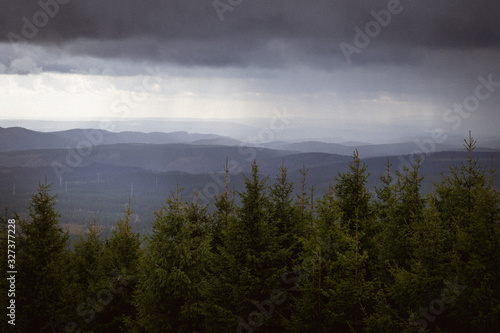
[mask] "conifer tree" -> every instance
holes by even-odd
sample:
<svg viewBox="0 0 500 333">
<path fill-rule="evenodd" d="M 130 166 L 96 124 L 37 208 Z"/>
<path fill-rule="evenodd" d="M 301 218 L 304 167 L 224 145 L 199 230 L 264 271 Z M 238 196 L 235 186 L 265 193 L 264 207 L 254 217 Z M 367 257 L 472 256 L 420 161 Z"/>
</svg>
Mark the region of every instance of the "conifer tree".
<svg viewBox="0 0 500 333">
<path fill-rule="evenodd" d="M 17 287 L 16 297 L 18 304 L 18 317 L 16 321 L 16 328 L 23 332 L 54 332 L 62 329 L 67 321 L 72 319 L 68 316 L 72 313 L 72 291 L 68 280 L 69 274 L 69 260 L 68 237 L 58 225 L 60 216 L 55 209 L 56 201 L 55 196 L 50 195 L 50 185 L 39 183 L 38 192 L 31 197 L 29 208 L 30 220 L 20 220 L 21 234 L 17 239 L 18 257 L 17 261 L 18 271 L 16 283 Z"/>
<path fill-rule="evenodd" d="M 435 321 L 436 316 L 432 314 L 440 313 L 444 304 L 441 298 L 445 297 L 442 293 L 446 281 L 454 279 L 454 273 L 450 264 L 452 257 L 451 247 L 453 239 L 453 233 L 444 224 L 435 205 L 436 198 L 433 194 L 428 197 L 429 206 L 423 209 L 421 217 L 411 222 L 411 233 L 406 239 L 408 246 L 407 252 L 408 258 L 404 265 L 393 261 L 389 262 L 389 272 L 391 273 L 393 282 L 388 287 L 390 298 L 400 323 L 404 332 L 417 332 L 426 329 L 434 330 L 439 327 L 444 330 L 445 316 L 441 316 L 439 321 Z M 438 310 L 433 308 L 429 309 L 429 304 L 436 305 Z M 452 291 L 446 291 L 446 295 Z"/>
<path fill-rule="evenodd" d="M 223 231 L 223 243 L 214 259 L 210 281 L 209 302 L 206 307 L 207 329 L 211 331 L 250 330 L 260 329 L 265 331 L 275 324 L 274 310 L 276 305 L 270 299 L 272 291 L 280 287 L 281 277 L 285 270 L 280 265 L 286 252 L 280 248 L 280 242 L 276 236 L 277 228 L 269 219 L 269 202 L 266 192 L 266 178 L 260 179 L 256 162 L 252 164 L 252 177 L 245 177 L 245 191 L 240 193 L 241 207 L 237 207 L 237 216 L 228 220 L 228 224 Z"/>
<path fill-rule="evenodd" d="M 457 299 L 446 316 L 452 318 L 450 322 L 454 330 L 458 332 L 472 331 L 479 332 L 488 332 L 500 330 L 500 298 L 500 234 L 497 226 L 500 197 L 492 186 L 495 175 L 495 169 L 490 169 L 490 177 L 488 181 L 486 167 L 480 164 L 478 160 L 472 157 L 477 143 L 470 134 L 464 145 L 468 153 L 467 160 L 459 166 L 450 165 L 450 175 L 444 175 L 442 180 L 437 189 L 436 207 L 446 227 L 454 233 L 455 239 L 451 264 L 457 277 L 462 285 L 467 286 L 462 295 Z"/>
<path fill-rule="evenodd" d="M 179 198 L 180 192 L 179 187 L 176 193 L 171 195 L 167 202 L 167 206 L 156 212 L 152 235 L 148 241 L 148 247 L 140 261 L 135 302 L 137 310 L 137 320 L 140 327 L 147 332 L 188 332 L 201 331 L 203 323 L 202 316 L 202 296 L 206 287 L 205 275 L 211 255 L 210 250 L 211 237 L 209 233 L 206 209 L 194 203 L 188 206 Z"/>
<path fill-rule="evenodd" d="M 373 313 L 377 303 L 375 298 L 378 282 L 368 281 L 367 276 L 368 251 L 359 248 L 359 239 L 356 239 L 356 232 L 352 236 L 348 225 L 340 224 L 342 214 L 340 207 L 335 197 L 332 185 L 317 205 L 317 218 L 315 231 L 312 237 L 305 240 L 301 263 L 297 270 L 299 280 L 297 283 L 299 295 L 293 297 L 293 312 L 290 318 L 284 321 L 287 331 L 298 332 L 321 332 L 325 331 L 348 332 L 361 330 L 363 326 L 363 319 L 369 313 Z M 354 223 L 356 226 L 356 215 Z"/>
<path fill-rule="evenodd" d="M 418 221 L 422 219 L 423 211 L 425 204 L 425 200 L 421 195 L 420 191 L 424 177 L 420 175 L 420 169 L 422 160 L 420 156 L 419 156 L 411 167 L 403 166 L 404 172 L 400 174 L 399 170 L 397 171 L 398 179 L 398 193 L 401 205 L 404 211 L 402 212 L 406 223 L 411 225 L 414 221 Z"/>
<path fill-rule="evenodd" d="M 309 171 L 304 165 L 299 171 L 299 172 L 302 177 L 300 184 L 300 193 L 296 197 L 294 205 L 295 214 L 297 221 L 297 225 L 302 227 L 303 237 L 308 237 L 311 230 L 312 227 L 313 229 L 315 211 L 314 213 L 314 187 L 310 188 L 309 194 L 306 187 L 308 182 L 306 182 Z M 279 178 L 277 181 L 279 182 Z"/>
<path fill-rule="evenodd" d="M 365 164 L 361 165 L 357 149 L 355 150 L 352 157 L 353 159 L 349 164 L 349 172 L 343 173 L 339 173 L 336 178 L 335 189 L 336 198 L 341 215 L 340 220 L 342 226 L 347 226 L 351 235 L 355 236 L 356 225 L 356 221 L 368 221 L 371 217 L 373 212 L 370 201 L 371 195 L 366 188 L 367 180 L 370 175 L 367 171 L 367 167 Z M 369 229 L 368 222 L 365 222 L 357 229 L 362 230 Z"/>
<path fill-rule="evenodd" d="M 234 199 L 234 189 L 230 194 L 229 187 L 229 183 L 230 179 L 229 174 L 229 166 L 227 156 L 226 158 L 226 163 L 224 168 L 225 174 L 225 190 L 219 196 L 215 196 L 215 210 L 213 214 L 212 223 L 212 250 L 216 253 L 218 253 L 218 249 L 223 245 L 222 234 L 228 224 L 230 219 L 234 218 L 235 213 L 234 200 L 229 196 L 232 194 Z"/>
<path fill-rule="evenodd" d="M 367 170 L 366 164 L 361 165 L 357 149 L 352 155 L 352 160 L 349 164 L 349 171 L 345 173 L 338 173 L 334 187 L 336 205 L 338 207 L 340 226 L 350 234 L 348 235 L 355 240 L 355 249 L 357 254 L 367 251 L 371 257 L 378 257 L 378 247 L 375 241 L 375 237 L 378 232 L 379 225 L 375 221 L 374 209 L 372 201 L 372 195 L 367 188 L 367 182 L 370 174 Z M 367 272 L 369 276 L 376 273 L 378 266 L 374 261 L 368 262 L 371 267 Z"/>
<path fill-rule="evenodd" d="M 119 219 L 114 229 L 113 229 L 111 238 L 107 241 L 103 251 L 103 255 L 100 265 L 100 269 L 104 277 L 104 288 L 109 288 L 113 297 L 97 320 L 101 325 L 101 330 L 107 332 L 122 332 L 125 327 L 135 327 L 135 308 L 133 302 L 133 296 L 137 282 L 139 260 L 141 253 L 140 246 L 141 242 L 139 234 L 131 231 L 130 220 L 132 215 L 130 199 L 125 212 L 125 217 Z"/>
<path fill-rule="evenodd" d="M 335 185 L 331 186 L 317 205 L 317 218 L 314 224 L 315 230 L 311 238 L 305 240 L 305 249 L 302 256 L 302 262 L 299 268 L 299 296 L 294 297 L 293 304 L 294 311 L 290 319 L 285 321 L 287 330 L 299 332 L 315 332 L 333 330 L 340 332 L 361 331 L 366 313 L 373 313 L 377 304 L 376 291 L 379 286 L 378 281 L 370 281 L 370 267 L 368 259 L 375 246 L 370 239 L 376 231 L 373 221 L 373 209 L 370 201 L 371 196 L 366 187 L 367 178 L 366 165 L 361 166 L 357 151 L 355 151 L 347 173 L 339 173 Z"/>
<path fill-rule="evenodd" d="M 379 269 L 378 276 L 388 284 L 389 280 L 387 269 L 389 264 L 399 263 L 403 260 L 399 255 L 405 251 L 406 241 L 406 230 L 400 222 L 399 207 L 399 202 L 397 196 L 397 187 L 393 183 L 396 179 L 393 178 L 391 170 L 392 165 L 388 159 L 386 166 L 386 173 L 380 177 L 383 185 L 379 188 L 375 188 L 375 192 L 378 199 L 374 205 L 379 226 L 381 231 L 375 236 L 376 241 L 379 245 L 377 263 Z"/>
<path fill-rule="evenodd" d="M 403 309 L 407 309 L 405 332 L 421 332 L 427 330 L 458 332 L 491 332 L 500 330 L 500 305 L 498 298 L 500 291 L 500 279 L 498 247 L 500 238 L 494 227 L 495 215 L 499 208 L 498 194 L 491 188 L 491 181 L 494 177 L 494 170 L 491 170 L 491 180 L 487 180 L 485 168 L 472 156 L 476 143 L 470 135 L 465 144 L 468 154 L 467 160 L 459 166 L 451 165 L 449 175 L 443 174 L 441 182 L 436 185 L 435 193 L 429 196 L 428 206 L 423 209 L 419 218 L 411 220 L 410 259 L 406 267 L 399 266 L 392 269 L 394 282 L 390 287 L 390 294 L 399 315 L 404 316 Z M 407 208 L 419 207 L 418 203 L 412 206 L 411 200 L 406 203 Z"/>
<path fill-rule="evenodd" d="M 314 189 L 311 189 L 311 195 L 307 195 L 306 190 L 306 178 L 308 171 L 304 168 L 299 172 L 302 176 L 301 187 L 301 192 L 297 197 L 296 203 L 293 199 L 294 184 L 288 181 L 288 170 L 285 166 L 283 161 L 275 181 L 270 190 L 270 221 L 275 227 L 277 232 L 276 236 L 281 250 L 284 251 L 283 256 L 284 261 L 278 265 L 286 268 L 286 274 L 281 284 L 281 290 L 283 294 L 283 299 L 290 300 L 276 308 L 275 313 L 271 321 L 274 321 L 274 326 L 270 325 L 275 331 L 284 327 L 282 321 L 286 318 L 290 318 L 292 311 L 292 304 L 291 299 L 298 295 L 296 290 L 298 286 L 295 283 L 300 273 L 297 268 L 301 263 L 301 256 L 304 250 L 305 240 L 311 236 L 314 224 L 314 209 L 312 193 Z"/>
<path fill-rule="evenodd" d="M 104 247 L 104 243 L 100 236 L 103 228 L 97 225 L 97 218 L 93 217 L 90 223 L 88 230 L 84 233 L 80 235 L 74 245 L 74 251 L 72 257 L 72 264 L 75 275 L 75 281 L 80 297 L 82 301 L 89 295 L 95 294 L 99 289 L 100 284 L 103 277 L 100 270 L 101 261 Z"/>
<path fill-rule="evenodd" d="M 385 265 L 389 264 L 404 267 L 408 267 L 411 255 L 411 250 L 410 239 L 413 234 L 413 224 L 422 222 L 425 202 L 420 193 L 421 185 L 424 178 L 420 174 L 421 158 L 419 157 L 411 167 L 403 166 L 403 172 L 396 171 L 396 185 L 392 185 L 393 180 L 391 175 L 389 162 L 387 165 L 387 170 L 385 175 L 381 177 L 383 184 L 381 188 L 376 190 L 378 201 L 377 209 L 379 216 L 381 231 L 378 242 L 379 244 L 379 259 Z"/>
<path fill-rule="evenodd" d="M 288 171 L 283 162 L 279 170 L 280 172 L 271 188 L 269 200 L 270 200 L 270 214 L 269 221 L 277 228 L 276 232 L 280 242 L 280 246 L 288 251 L 287 256 L 287 262 L 285 264 L 290 270 L 296 262 L 300 249 L 299 237 L 305 237 L 308 229 L 306 222 L 300 216 L 297 211 L 297 207 L 294 205 L 292 197 L 293 191 L 293 183 L 288 181 Z"/>
<path fill-rule="evenodd" d="M 87 330 L 93 330 L 99 327 L 96 322 L 96 317 L 99 317 L 100 313 L 103 308 L 96 296 L 103 283 L 103 275 L 100 269 L 104 243 L 100 236 L 103 228 L 97 225 L 97 218 L 93 216 L 87 231 L 80 235 L 74 244 L 74 250 L 71 256 L 71 278 L 75 295 L 71 321 L 77 324 L 78 329 Z"/>
<path fill-rule="evenodd" d="M 392 163 L 390 163 L 389 157 L 386 164 L 386 172 L 380 178 L 383 186 L 379 188 L 375 188 L 375 192 L 378 200 L 375 205 L 377 214 L 379 219 L 383 221 L 391 216 L 391 214 L 394 210 L 395 204 L 397 200 L 396 195 L 396 187 L 393 183 L 395 180 L 391 171 Z"/>
</svg>

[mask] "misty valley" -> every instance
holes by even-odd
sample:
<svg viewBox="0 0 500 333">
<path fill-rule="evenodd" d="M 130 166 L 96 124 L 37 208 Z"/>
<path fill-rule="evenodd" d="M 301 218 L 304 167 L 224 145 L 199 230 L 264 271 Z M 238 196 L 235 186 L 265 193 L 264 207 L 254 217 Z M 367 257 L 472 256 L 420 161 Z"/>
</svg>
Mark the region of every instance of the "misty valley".
<svg viewBox="0 0 500 333">
<path fill-rule="evenodd" d="M 92 218 L 96 218 L 99 224 L 105 227 L 106 234 L 122 214 L 130 199 L 133 215 L 131 222 L 133 230 L 143 233 L 150 233 L 155 211 L 159 210 L 172 192 L 181 186 L 184 199 L 189 202 L 196 200 L 213 210 L 214 196 L 218 196 L 225 190 L 224 171 L 227 160 L 231 186 L 237 192 L 242 190 L 244 185 L 243 174 L 251 173 L 251 164 L 256 161 L 263 176 L 268 176 L 271 183 L 278 173 L 281 166 L 287 167 L 290 181 L 294 184 L 294 196 L 300 194 L 304 171 L 306 171 L 305 186 L 309 191 L 313 187 L 316 198 L 320 198 L 334 181 L 338 173 L 346 171 L 354 150 L 358 150 L 360 159 L 365 163 L 370 174 L 367 185 L 368 190 L 375 194 L 375 188 L 382 185 L 380 178 L 386 173 L 386 166 L 389 161 L 393 173 L 411 165 L 417 155 L 411 152 L 419 152 L 421 157 L 422 194 L 431 193 L 434 182 L 438 182 L 450 163 L 459 164 L 468 158 L 465 149 L 457 145 L 439 145 L 430 151 L 411 142 L 373 145 L 361 144 L 354 146 L 314 141 L 298 142 L 269 142 L 255 146 L 229 137 L 212 134 L 189 134 L 185 132 L 161 133 L 122 132 L 116 133 L 100 130 L 88 130 L 78 129 L 59 132 L 36 132 L 21 128 L 0 128 L 0 201 L 2 208 L 8 207 L 14 211 L 25 214 L 30 196 L 36 191 L 39 182 L 53 184 L 52 191 L 56 195 L 57 207 L 61 214 L 61 224 L 72 233 L 78 234 L 87 228 Z M 490 148 L 496 142 L 491 139 L 487 148 L 481 148 L 480 141 L 474 155 L 482 164 L 498 167 L 500 163 L 500 151 Z M 500 187 L 498 178 L 495 182 L 496 189 Z"/>
</svg>

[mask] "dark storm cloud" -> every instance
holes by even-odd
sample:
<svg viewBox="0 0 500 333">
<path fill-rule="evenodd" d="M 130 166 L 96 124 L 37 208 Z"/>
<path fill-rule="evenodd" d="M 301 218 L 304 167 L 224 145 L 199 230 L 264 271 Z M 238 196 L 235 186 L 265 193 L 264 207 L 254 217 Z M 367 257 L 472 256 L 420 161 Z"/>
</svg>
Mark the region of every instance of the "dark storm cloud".
<svg viewBox="0 0 500 333">
<path fill-rule="evenodd" d="M 215 9 L 213 0 L 138 1 L 122 0 L 58 0 L 20 1 L 3 1 L 0 13 L 0 40 L 4 42 L 21 39 L 33 44 L 62 47 L 70 54 L 109 58 L 143 59 L 187 65 L 198 65 L 219 67 L 256 65 L 266 67 L 293 65 L 297 62 L 324 67 L 345 65 L 344 55 L 339 47 L 342 42 L 355 46 L 355 26 L 364 31 L 367 23 L 374 20 L 371 11 L 379 12 L 397 4 L 396 0 L 337 1 L 317 0 L 270 1 L 258 0 L 217 0 L 233 10 L 222 13 L 223 22 Z M 402 10 L 391 18 L 390 23 L 371 39 L 369 48 L 355 55 L 358 64 L 375 63 L 417 64 L 424 50 L 467 50 L 480 48 L 498 50 L 500 46 L 500 4 L 493 0 L 466 0 L 422 1 L 401 0 L 399 6 Z"/>
</svg>

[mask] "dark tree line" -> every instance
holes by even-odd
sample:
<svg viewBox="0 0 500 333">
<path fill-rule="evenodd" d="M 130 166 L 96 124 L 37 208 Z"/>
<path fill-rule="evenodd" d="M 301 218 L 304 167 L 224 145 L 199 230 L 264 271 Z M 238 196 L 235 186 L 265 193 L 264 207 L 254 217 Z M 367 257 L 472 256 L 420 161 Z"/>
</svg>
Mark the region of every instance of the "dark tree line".
<svg viewBox="0 0 500 333">
<path fill-rule="evenodd" d="M 469 153 L 467 163 L 451 165 L 429 195 L 421 195 L 420 161 L 393 174 L 389 162 L 380 187 L 373 193 L 367 190 L 368 169 L 354 152 L 347 173 L 339 173 L 322 198 L 313 198 L 314 189 L 307 189 L 307 170 L 300 171 L 304 178 L 299 195 L 293 196 L 294 185 L 289 181 L 286 167 L 282 166 L 273 183 L 260 175 L 257 164 L 253 163 L 251 174 L 245 177 L 245 189 L 239 193 L 230 192 L 229 175 L 226 167 L 226 191 L 216 198 L 212 214 L 205 205 L 184 202 L 180 188 L 169 197 L 164 207 L 156 213 L 151 235 L 143 237 L 131 231 L 129 220 L 132 213 L 129 206 L 109 237 L 103 240 L 97 222 L 70 247 L 68 236 L 58 225 L 59 217 L 49 185 L 40 185 L 38 193 L 31 197 L 29 220 L 18 219 L 20 232 L 17 238 L 16 326 L 11 326 L 3 318 L 0 330 L 5 332 L 336 332 L 500 332 L 500 195 L 493 185 L 496 170 L 479 164 L 473 156 L 475 141 L 470 137 L 465 146 Z M 1 268 L 1 298 L 4 310 L 8 302 L 6 269 Z M 1 237 L 2 267 L 7 266 L 6 237 Z M 7 210 L 1 219 L 2 235 L 6 234 Z M 241 204 L 233 202 L 237 194 Z"/>
</svg>

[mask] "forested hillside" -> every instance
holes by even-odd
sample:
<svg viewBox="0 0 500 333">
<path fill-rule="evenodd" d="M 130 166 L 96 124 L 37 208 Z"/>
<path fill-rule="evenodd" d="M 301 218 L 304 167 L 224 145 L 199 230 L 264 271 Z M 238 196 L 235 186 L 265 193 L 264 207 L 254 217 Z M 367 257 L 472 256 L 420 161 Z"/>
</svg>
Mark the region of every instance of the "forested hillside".
<svg viewBox="0 0 500 333">
<path fill-rule="evenodd" d="M 421 160 L 400 172 L 388 162 L 387 170 L 374 194 L 366 188 L 369 170 L 355 151 L 345 172 L 340 172 L 324 195 L 318 196 L 308 184 L 308 171 L 303 169 L 301 182 L 291 183 L 285 164 L 280 168 L 275 179 L 263 178 L 256 161 L 244 178 L 244 190 L 234 191 L 227 167 L 225 187 L 212 208 L 195 200 L 184 200 L 181 186 L 169 196 L 161 210 L 157 211 L 151 233 L 145 237 L 131 231 L 129 222 L 135 207 L 128 206 L 109 238 L 100 236 L 99 221 L 94 221 L 89 231 L 70 244 L 68 235 L 58 224 L 60 217 L 50 185 L 42 184 L 31 198 L 28 218 L 24 219 L 7 210 L 1 219 L 1 303 L 4 309 L 8 306 L 7 237 L 8 220 L 16 219 L 16 241 L 15 327 L 4 316 L 0 328 L 4 332 L 500 332 L 500 194 L 494 186 L 495 172 L 493 166 L 480 164 L 474 155 L 475 142 L 471 137 L 466 144 L 468 159 L 443 170 L 441 179 L 430 194 L 422 195 Z"/>
</svg>

